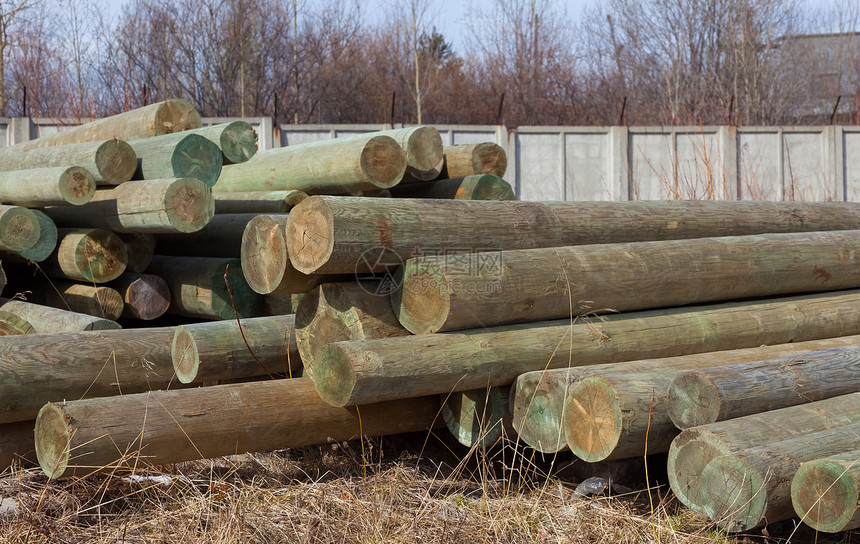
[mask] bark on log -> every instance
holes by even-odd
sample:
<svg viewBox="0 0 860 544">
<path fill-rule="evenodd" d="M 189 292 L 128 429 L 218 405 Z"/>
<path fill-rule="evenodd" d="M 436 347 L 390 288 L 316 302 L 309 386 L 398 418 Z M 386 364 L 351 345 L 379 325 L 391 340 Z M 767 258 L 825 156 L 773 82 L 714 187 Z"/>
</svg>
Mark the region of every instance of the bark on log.
<svg viewBox="0 0 860 544">
<path fill-rule="evenodd" d="M 296 205 L 309 196 L 305 192 L 295 190 L 288 190 L 284 191 L 265 191 L 243 192 L 214 193 L 215 205 L 215 214 L 242 214 L 246 213 L 265 214 L 286 214 Z"/>
<path fill-rule="evenodd" d="M 309 194 L 320 193 L 347 193 L 393 186 L 401 179 L 406 167 L 404 152 L 397 142 L 385 135 L 359 138 L 335 139 L 268 150 L 258 153 L 250 160 L 244 163 L 225 167 L 212 190 L 216 192 L 236 192 L 286 190 L 300 190 Z"/>
<path fill-rule="evenodd" d="M 427 182 L 401 184 L 389 189 L 392 197 L 402 198 L 446 199 L 465 200 L 515 200 L 516 196 L 511 186 L 503 179 L 493 175 L 483 174 L 451 179 L 443 179 Z"/>
<path fill-rule="evenodd" d="M 668 477 L 672 490 L 681 502 L 698 513 L 705 514 L 699 485 L 703 471 L 710 462 L 719 456 L 770 443 L 782 441 L 841 426 L 860 422 L 860 392 L 829 399 L 714 423 L 682 431 L 670 446 L 667 465 Z"/>
<path fill-rule="evenodd" d="M 249 123 L 242 121 L 234 121 L 191 130 L 187 133 L 200 135 L 218 146 L 222 153 L 223 164 L 233 164 L 246 162 L 256 154 L 258 136 L 255 130 Z"/>
<path fill-rule="evenodd" d="M 126 182 L 112 189 L 98 190 L 89 203 L 82 206 L 72 207 L 67 206 L 46 208 L 45 212 L 61 227 L 89 227 L 110 229 L 117 232 L 133 233 L 193 233 L 203 228 L 214 217 L 214 203 L 209 188 L 197 178 L 180 178 Z"/>
<path fill-rule="evenodd" d="M 219 147 L 202 136 L 183 132 L 150 138 L 135 140 L 129 142 L 138 158 L 138 166 L 133 178 L 140 180 L 153 180 L 173 178 L 195 178 L 200 180 L 210 189 L 218 179 L 222 169 L 223 161 Z"/>
<path fill-rule="evenodd" d="M 105 283 L 116 278 L 125 271 L 127 256 L 125 245 L 115 234 L 108 230 L 84 228 L 80 229 L 58 229 L 59 242 L 56 249 L 44 263 L 42 267 L 49 276 L 62 277 L 72 280 L 99 283 Z"/>
<path fill-rule="evenodd" d="M 791 356 L 681 373 L 674 378 L 667 392 L 667 414 L 680 430 L 701 425 L 860 391 L 860 345 L 815 351 Z"/>
<path fill-rule="evenodd" d="M 122 316 L 142 320 L 153 320 L 165 314 L 169 307 L 171 299 L 169 287 L 166 281 L 159 276 L 152 274 L 140 274 L 126 272 L 110 284 L 117 291 L 123 304 Z"/>
<path fill-rule="evenodd" d="M 243 234 L 248 223 L 259 215 L 252 213 L 242 214 L 216 214 L 205 226 L 193 233 L 184 233 L 162 234 L 156 235 L 156 246 L 160 255 L 209 257 L 240 258 Z"/>
<path fill-rule="evenodd" d="M 631 311 L 739 299 L 856 288 L 860 285 L 860 231 L 837 231 L 831 232 L 789 233 L 627 243 L 505 251 L 454 257 L 445 255 L 408 259 L 392 295 L 392 305 L 402 325 L 417 334 L 556 319 L 598 311 Z"/>
<path fill-rule="evenodd" d="M 87 314 L 32 303 L 19 300 L 0 298 L 0 309 L 4 312 L 15 316 L 31 325 L 34 333 L 50 333 L 103 330 L 120 329 L 120 325 L 114 321 Z"/>
<path fill-rule="evenodd" d="M 823 349 L 848 346 L 860 343 L 860 335 L 758 347 L 635 361 L 531 372 L 520 375 L 516 380 L 512 396 L 513 426 L 522 442 L 543 453 L 553 453 L 567 449 L 562 423 L 565 401 L 569 390 L 585 378 L 605 373 L 648 372 L 659 370 L 684 370 L 757 361 Z"/>
<path fill-rule="evenodd" d="M 791 492 L 792 502 L 795 512 L 802 521 L 817 531 L 832 533 L 851 530 L 860 527 L 860 455 L 860 449 L 810 461 L 803 462 L 791 482 Z"/>
<path fill-rule="evenodd" d="M 200 117 L 193 107 L 186 101 L 178 99 L 170 99 L 161 102 L 73 127 L 69 127 L 55 134 L 41 136 L 37 139 L 7 147 L 4 151 L 23 151 L 31 149 L 77 143 L 112 139 L 131 140 L 173 133 L 195 128 L 200 128 L 202 124 Z"/>
<path fill-rule="evenodd" d="M 75 166 L 67 167 L 42 168 L 0 172 L 0 201 L 8 204 L 26 207 L 37 207 L 55 205 L 82 205 L 89 201 L 95 193 L 96 185 L 92 176 L 85 169 Z"/>
<path fill-rule="evenodd" d="M 437 396 L 397 401 L 348 409 L 330 407 L 317 397 L 310 379 L 298 378 L 170 391 L 46 405 L 40 412 L 36 424 L 36 449 L 40 466 L 48 476 L 57 477 L 89 473 L 108 467 L 144 469 L 148 466 L 200 458 L 295 447 L 381 435 L 428 430 L 436 426 L 439 401 Z M 118 452 L 130 452 L 123 459 Z"/>
<path fill-rule="evenodd" d="M 64 167 L 79 167 L 88 171 L 96 182 L 115 185 L 131 180 L 137 167 L 137 157 L 129 144 L 123 140 L 110 139 L 103 141 L 96 141 L 34 149 L 19 152 L 7 151 L 0 154 L 0 171 Z"/>
<path fill-rule="evenodd" d="M 442 406 L 441 413 L 446 426 L 451 433 L 461 444 L 470 448 L 488 448 L 504 437 L 515 440 L 516 435 L 511 425 L 512 419 L 509 400 L 510 394 L 510 387 L 492 387 L 487 389 L 480 389 L 441 395 Z"/>
<path fill-rule="evenodd" d="M 833 337 L 860 333 L 860 292 L 849 292 L 626 314 L 604 317 L 594 322 L 567 320 L 491 328 L 464 332 L 334 343 L 323 348 L 314 360 L 314 379 L 322 398 L 335 405 L 351 405 L 390 399 L 511 384 L 518 375 L 529 371 L 687 354 Z"/>
<path fill-rule="evenodd" d="M 745 235 L 765 233 L 860 229 L 860 209 L 847 203 L 809 203 L 737 201 L 726 202 L 710 201 L 552 202 L 426 200 L 416 199 L 380 199 L 315 196 L 304 200 L 291 211 L 286 230 L 287 243 L 293 267 L 304 273 L 354 273 L 359 262 L 368 271 L 383 271 L 411 257 L 446 252 L 458 252 L 524 249 L 607 243 Z"/>
<path fill-rule="evenodd" d="M 503 148 L 494 143 L 484 142 L 485 143 L 447 146 L 443 149 L 445 163 L 439 179 L 450 178 L 456 178 L 475 175 L 489 174 L 500 177 L 504 177 L 507 167 L 507 157 Z"/>
<path fill-rule="evenodd" d="M 0 250 L 12 251 L 16 252 L 25 251 L 31 248 L 38 242 L 41 230 L 39 219 L 32 210 L 17 206 L 0 205 Z"/>
<path fill-rule="evenodd" d="M 231 380 L 258 376 L 273 377 L 278 375 L 291 378 L 297 375 L 302 363 L 297 349 L 293 314 L 249 319 L 207 323 L 179 326 L 176 330 L 171 350 L 174 370 L 181 383 L 206 382 L 217 380 Z"/>
<path fill-rule="evenodd" d="M 55 279 L 50 281 L 42 281 L 26 284 L 30 291 L 27 295 L 27 300 L 34 303 L 97 317 L 111 321 L 115 321 L 122 315 L 124 303 L 123 298 L 117 290 L 109 286 L 78 283 Z"/>
</svg>

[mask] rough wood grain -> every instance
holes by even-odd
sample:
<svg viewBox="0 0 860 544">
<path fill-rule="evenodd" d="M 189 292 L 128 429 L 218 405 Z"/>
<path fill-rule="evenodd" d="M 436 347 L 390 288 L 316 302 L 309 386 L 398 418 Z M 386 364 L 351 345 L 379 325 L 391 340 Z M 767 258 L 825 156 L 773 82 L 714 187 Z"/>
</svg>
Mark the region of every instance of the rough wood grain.
<svg viewBox="0 0 860 544">
<path fill-rule="evenodd" d="M 55 205 L 79 205 L 84 204 L 90 200 L 94 194 L 96 187 L 95 181 L 87 171 L 79 166 L 67 167 L 41 168 L 0 172 L 0 201 L 8 204 L 26 207 L 35 207 Z"/>
<path fill-rule="evenodd" d="M 832 533 L 851 530 L 860 527 L 860 461 L 860 448 L 847 452 L 802 463 L 792 480 L 791 487 L 792 502 L 795 512 L 802 521 L 817 531 Z"/>
<path fill-rule="evenodd" d="M 30 249 L 38 242 L 41 230 L 39 219 L 32 210 L 18 206 L 0 205 L 0 250 L 20 252 Z"/>
<path fill-rule="evenodd" d="M 126 272 L 110 284 L 118 293 L 123 304 L 122 315 L 125 317 L 149 321 L 160 317 L 166 313 L 170 305 L 171 298 L 169 286 L 165 280 L 159 276 L 152 274 L 142 274 Z"/>
<path fill-rule="evenodd" d="M 113 232 L 103 229 L 71 228 L 58 230 L 59 242 L 55 250 L 42 266 L 46 273 L 51 276 L 86 282 L 105 283 L 114 279 L 124 272 L 127 259 L 125 244 Z"/>
<path fill-rule="evenodd" d="M 7 171 L 56 167 L 77 167 L 85 169 L 96 182 L 112 185 L 116 185 L 132 179 L 137 166 L 137 157 L 131 146 L 125 141 L 113 139 L 89 142 L 38 148 L 20 152 L 8 151 L 0 153 L 0 170 Z"/>
<path fill-rule="evenodd" d="M 34 333 L 50 333 L 118 329 L 122 327 L 114 321 L 91 315 L 13 299 L 0 298 L 0 309 L 4 312 L 15 316 L 31 325 Z"/>
<path fill-rule="evenodd" d="M 35 303 L 114 321 L 122 315 L 124 303 L 123 298 L 117 290 L 108 286 L 73 282 L 57 279 L 49 281 L 23 282 L 27 289 L 26 300 Z"/>
<path fill-rule="evenodd" d="M 485 143 L 448 146 L 443 148 L 445 162 L 440 178 L 456 178 L 475 175 L 489 174 L 503 178 L 507 169 L 507 157 L 503 148 L 493 142 L 483 142 Z"/>
</svg>

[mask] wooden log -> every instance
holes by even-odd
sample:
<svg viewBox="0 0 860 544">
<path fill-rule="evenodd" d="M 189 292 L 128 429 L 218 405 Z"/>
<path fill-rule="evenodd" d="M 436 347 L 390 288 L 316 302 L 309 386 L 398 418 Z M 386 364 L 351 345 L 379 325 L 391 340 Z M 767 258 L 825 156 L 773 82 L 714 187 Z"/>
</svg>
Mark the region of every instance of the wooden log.
<svg viewBox="0 0 860 544">
<path fill-rule="evenodd" d="M 464 332 L 333 343 L 323 348 L 314 359 L 314 379 L 321 397 L 334 405 L 353 405 L 386 399 L 508 385 L 520 374 L 528 371 L 624 361 L 825 338 L 860 333 L 860 295 L 857 291 L 829 294 L 615 315 L 591 322 L 587 319 L 546 322 L 482 329 Z"/>
<path fill-rule="evenodd" d="M 399 182 L 406 168 L 404 152 L 397 142 L 386 135 L 360 138 L 336 139 L 272 149 L 261 152 L 245 163 L 225 167 L 212 190 L 216 192 L 234 192 L 285 190 L 300 190 L 309 194 L 320 193 L 344 193 L 390 187 Z"/>
<path fill-rule="evenodd" d="M 480 389 L 441 395 L 442 405 L 441 413 L 446 426 L 451 433 L 461 444 L 470 448 L 484 448 L 492 446 L 503 437 L 514 438 L 515 434 L 511 426 L 510 387 L 492 387 L 487 389 Z"/>
<path fill-rule="evenodd" d="M 489 174 L 500 177 L 504 177 L 507 167 L 507 157 L 503 148 L 493 142 L 483 142 L 485 143 L 445 146 L 443 150 L 445 163 L 440 178 L 458 178 L 467 176 Z"/>
<path fill-rule="evenodd" d="M 214 202 L 209 189 L 201 180 L 194 178 L 180 178 L 127 182 L 110 189 L 96 191 L 90 203 L 73 208 L 67 206 L 46 208 L 45 212 L 61 227 L 87 227 L 111 229 L 118 232 L 153 233 L 193 233 L 203 228 L 214 217 Z"/>
<path fill-rule="evenodd" d="M 667 414 L 679 429 L 701 425 L 860 391 L 860 344 L 805 353 L 779 358 L 684 372 L 677 375 L 669 386 L 666 399 Z"/>
<path fill-rule="evenodd" d="M 248 222 L 243 233 L 240 250 L 241 254 L 242 270 L 249 285 L 255 292 L 262 294 L 300 293 L 309 291 L 321 283 L 337 280 L 334 276 L 303 274 L 295 270 L 290 261 L 283 229 L 287 221 L 287 215 L 259 215 Z"/>
<path fill-rule="evenodd" d="M 149 234 L 136 232 L 128 233 L 117 233 L 117 235 L 123 242 L 126 248 L 128 259 L 126 270 L 128 273 L 140 274 L 145 272 L 151 262 L 155 249 L 155 238 L 153 234 Z"/>
<path fill-rule="evenodd" d="M 9 151 L 0 154 L 0 171 L 9 171 L 31 169 L 79 167 L 85 169 L 96 182 L 112 185 L 116 185 L 131 180 L 137 166 L 137 158 L 131 146 L 125 141 L 114 139 L 95 141 L 33 149 L 19 152 Z"/>
<path fill-rule="evenodd" d="M 22 151 L 37 148 L 110 139 L 131 140 L 182 131 L 203 126 L 197 112 L 188 102 L 178 99 L 171 99 L 112 116 L 92 121 L 76 127 L 68 127 L 55 134 L 41 136 L 37 139 L 7 147 L 5 151 Z"/>
<path fill-rule="evenodd" d="M 111 231 L 102 229 L 58 229 L 59 242 L 55 250 L 42 266 L 46 273 L 51 276 L 86 282 L 105 283 L 114 279 L 124 272 L 127 259 L 126 248 L 122 241 Z"/>
<path fill-rule="evenodd" d="M 265 191 L 243 192 L 214 193 L 215 205 L 215 214 L 242 214 L 246 213 L 265 214 L 286 214 L 297 204 L 309 196 L 305 192 L 294 190 L 284 191 Z"/>
<path fill-rule="evenodd" d="M 116 289 L 103 285 L 86 284 L 54 279 L 49 282 L 45 281 L 28 284 L 29 290 L 27 300 L 34 303 L 97 317 L 110 321 L 114 321 L 122 315 L 124 303 L 121 295 Z"/>
<path fill-rule="evenodd" d="M 34 431 L 35 421 L 31 420 L 0 425 L 0 471 L 4 472 L 8 469 L 29 468 L 38 466 L 34 445 Z"/>
<path fill-rule="evenodd" d="M 279 376 L 294 377 L 302 365 L 297 349 L 293 314 L 241 320 L 240 324 L 233 320 L 180 326 L 176 328 L 171 350 L 174 370 L 181 383 L 208 382 L 215 380 L 231 380 L 259 376 Z"/>
<path fill-rule="evenodd" d="M 102 330 L 119 329 L 120 325 L 114 321 L 90 315 L 13 299 L 0 298 L 0 310 L 7 313 L 14 315 L 30 324 L 33 328 L 33 333 L 51 333 Z"/>
<path fill-rule="evenodd" d="M 762 360 L 831 348 L 849 346 L 860 342 L 860 336 L 842 337 L 723 351 L 588 366 L 531 372 L 520 375 L 516 380 L 512 395 L 513 427 L 522 442 L 542 453 L 553 453 L 568 449 L 562 424 L 565 402 L 569 390 L 585 378 L 610 373 L 650 372 L 660 370 L 686 370 L 694 368 L 703 368 Z"/>
<path fill-rule="evenodd" d="M 315 393 L 310 378 L 298 378 L 197 388 L 180 391 L 164 391 L 102 399 L 90 399 L 47 405 L 40 411 L 35 427 L 37 457 L 43 471 L 52 478 L 93 472 L 110 466 L 123 469 L 144 469 L 148 466 L 200 458 L 305 446 L 372 436 L 429 430 L 435 426 L 440 403 L 437 396 L 385 403 L 349 409 L 331 407 L 322 402 Z"/>
<path fill-rule="evenodd" d="M 95 192 L 96 184 L 89 172 L 81 167 L 65 167 L 43 168 L 0 172 L 0 201 L 9 204 L 26 207 L 39 207 L 49 205 L 80 205 L 89 201 Z"/>
<path fill-rule="evenodd" d="M 707 465 L 717 457 L 750 448 L 791 439 L 821 431 L 860 422 L 860 392 L 847 395 L 715 423 L 683 430 L 670 446 L 667 464 L 668 477 L 673 492 L 684 505 L 701 514 L 705 514 L 702 504 L 700 482 L 703 471 Z"/>
<path fill-rule="evenodd" d="M 795 511 L 802 521 L 817 531 L 831 533 L 851 530 L 860 527 L 860 452 L 860 448 L 852 451 L 802 463 L 792 479 L 791 488 L 792 503 Z"/>
<path fill-rule="evenodd" d="M 382 289 L 381 282 L 377 280 L 323 284 L 308 292 L 296 308 L 296 336 L 299 353 L 304 364 L 305 375 L 313 377 L 313 361 L 320 349 L 333 342 L 402 336 L 410 334 L 398 322 L 389 302 L 386 290 Z"/>
<path fill-rule="evenodd" d="M 20 252 L 30 249 L 38 242 L 41 229 L 38 217 L 29 209 L 17 206 L 0 205 L 0 250 Z"/>
<path fill-rule="evenodd" d="M 860 287 L 860 231 L 838 231 L 830 232 L 788 233 L 594 245 L 506 251 L 469 255 L 440 255 L 408 259 L 391 298 L 395 313 L 408 331 L 418 334 L 555 319 L 597 311 L 630 311 L 728 300 L 844 289 Z"/>
<path fill-rule="evenodd" d="M 236 315 L 241 318 L 254 317 L 260 304 L 260 296 L 252 291 L 242 274 L 241 263 L 238 259 L 195 257 L 174 257 L 155 255 L 147 271 L 163 278 L 169 285 L 171 300 L 168 313 L 175 315 L 204 319 L 235 319 Z M 226 288 L 228 282 L 230 291 Z"/>
<path fill-rule="evenodd" d="M 790 490 L 791 482 L 801 463 L 857 448 L 860 443 L 860 424 L 853 424 L 778 442 L 763 445 L 721 456 L 710 462 L 702 473 L 700 485 L 704 512 L 721 528 L 730 532 L 746 531 L 761 525 L 787 519 L 794 516 Z"/>
<path fill-rule="evenodd" d="M 35 328 L 27 321 L 12 313 L 0 310 L 0 336 L 11 336 L 35 334 L 36 332 Z"/>
<path fill-rule="evenodd" d="M 406 169 L 403 176 L 403 181 L 427 181 L 437 178 L 441 172 L 444 162 L 444 156 L 442 140 L 440 135 L 434 127 L 425 125 L 382 131 L 370 134 L 392 137 L 403 149 L 406 157 Z M 357 136 L 362 139 L 365 136 Z"/>
<path fill-rule="evenodd" d="M 170 290 L 166 281 L 159 276 L 152 274 L 142 274 L 125 272 L 110 284 L 118 293 L 123 304 L 122 316 L 142 320 L 152 320 L 162 316 L 167 312 L 171 299 Z"/>
<path fill-rule="evenodd" d="M 467 200 L 515 200 L 516 196 L 511 186 L 504 179 L 488 174 L 482 174 L 450 179 L 443 179 L 427 182 L 401 184 L 389 189 L 392 197 L 403 198 L 446 199 Z"/>
<path fill-rule="evenodd" d="M 256 154 L 258 137 L 257 133 L 249 123 L 242 121 L 234 121 L 191 130 L 186 132 L 202 136 L 218 146 L 222 153 L 223 164 L 233 164 L 246 162 Z"/>
<path fill-rule="evenodd" d="M 349 198 L 326 196 L 313 196 L 300 203 L 290 213 L 285 236 L 294 268 L 304 273 L 355 273 L 357 263 L 364 263 L 363 268 L 381 272 L 415 256 L 457 252 L 525 249 L 593 244 L 746 235 L 770 232 L 798 232 L 860 229 L 860 210 L 845 203 L 808 203 L 733 201 L 540 202 Z"/>
<path fill-rule="evenodd" d="M 28 249 L 11 252 L 4 252 L 6 258 L 13 262 L 20 261 L 43 262 L 56 250 L 58 239 L 58 231 L 56 226 L 52 220 L 45 214 L 42 211 L 33 209 L 31 212 L 35 215 L 39 225 L 39 234 L 38 239 L 34 245 Z"/>
<path fill-rule="evenodd" d="M 181 178 L 196 178 L 211 188 L 217 180 L 221 172 L 223 161 L 220 149 L 212 142 L 201 136 L 184 132 L 137 140 L 129 142 L 138 158 L 138 166 L 133 179 L 140 180 L 151 180 Z"/>
<path fill-rule="evenodd" d="M 177 233 L 156 235 L 156 246 L 160 255 L 210 257 L 240 258 L 243 234 L 248 223 L 260 214 L 245 213 L 243 214 L 216 214 L 205 226 L 193 233 Z"/>
</svg>

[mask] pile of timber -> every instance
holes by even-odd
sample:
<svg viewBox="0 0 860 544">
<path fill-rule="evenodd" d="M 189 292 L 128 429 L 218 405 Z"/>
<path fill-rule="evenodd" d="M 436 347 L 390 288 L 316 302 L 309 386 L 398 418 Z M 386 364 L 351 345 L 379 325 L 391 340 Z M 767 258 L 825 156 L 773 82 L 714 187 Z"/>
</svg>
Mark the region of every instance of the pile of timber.
<svg viewBox="0 0 860 544">
<path fill-rule="evenodd" d="M 203 128 L 191 105 L 173 99 L 0 152 L 0 244 L 7 298 L 0 301 L 0 384 L 0 464 L 35 458 L 49 477 L 122 470 L 199 458 L 443 427 L 469 449 L 516 439 L 544 455 L 568 451 L 586 463 L 668 452 L 669 484 L 682 502 L 729 531 L 744 531 L 794 515 L 823 532 L 858 528 L 860 417 L 860 206 L 849 203 L 675 201 L 593 202 L 521 202 L 503 178 L 507 165 L 503 149 L 492 143 L 444 146 L 439 132 L 428 126 L 395 129 L 257 152 L 254 128 L 240 122 Z"/>
</svg>

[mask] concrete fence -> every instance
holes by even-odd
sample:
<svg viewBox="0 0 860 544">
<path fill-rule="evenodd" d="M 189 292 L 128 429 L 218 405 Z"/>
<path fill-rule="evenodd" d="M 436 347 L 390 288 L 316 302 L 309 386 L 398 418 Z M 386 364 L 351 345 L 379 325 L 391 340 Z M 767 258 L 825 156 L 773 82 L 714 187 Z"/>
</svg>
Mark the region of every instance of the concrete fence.
<svg viewBox="0 0 860 544">
<path fill-rule="evenodd" d="M 437 125 L 445 145 L 494 141 L 507 150 L 509 166 L 506 177 L 522 200 L 618 200 L 641 199 L 748 199 L 816 201 L 829 200 L 860 201 L 860 126 L 772 127 L 619 127 L 521 127 L 511 130 L 498 126 Z M 244 118 L 258 129 L 260 150 L 391 128 L 387 125 L 273 125 L 271 118 Z M 0 118 L 0 146 L 10 145 L 55 132 L 75 123 L 53 119 Z M 204 125 L 230 121 L 238 118 L 204 118 Z"/>
</svg>

